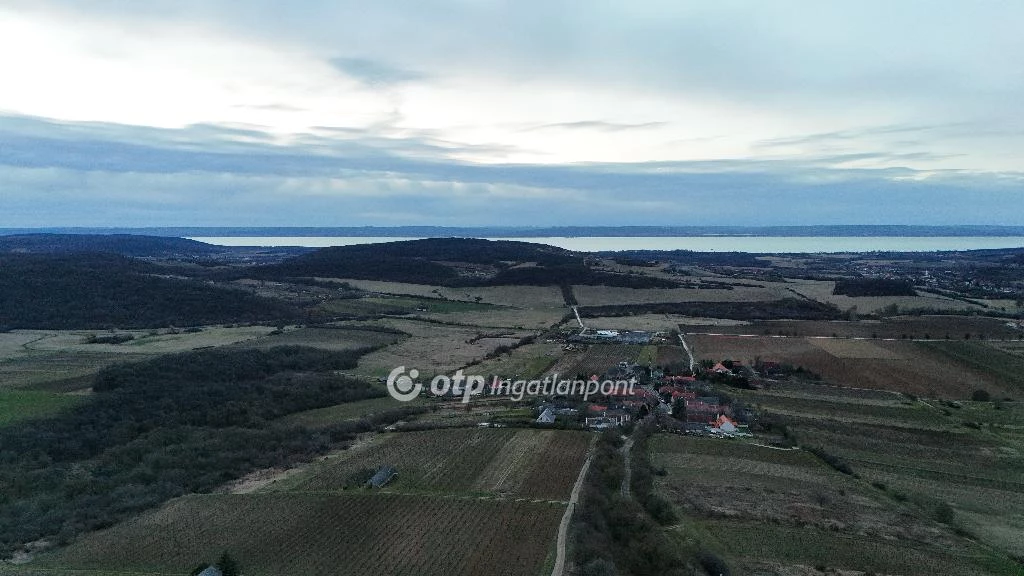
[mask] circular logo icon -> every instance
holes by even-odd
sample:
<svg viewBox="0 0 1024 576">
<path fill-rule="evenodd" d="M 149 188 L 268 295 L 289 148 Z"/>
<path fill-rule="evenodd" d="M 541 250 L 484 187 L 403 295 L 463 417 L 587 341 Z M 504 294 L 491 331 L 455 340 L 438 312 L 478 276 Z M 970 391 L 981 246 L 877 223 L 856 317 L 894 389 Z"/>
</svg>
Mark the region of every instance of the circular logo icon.
<svg viewBox="0 0 1024 576">
<path fill-rule="evenodd" d="M 409 370 L 408 374 L 405 373 L 405 366 L 399 366 L 391 371 L 387 379 L 386 384 L 389 394 L 398 401 L 406 402 L 418 397 L 423 385 L 413 380 L 419 376 L 418 370 L 414 369 Z"/>
</svg>

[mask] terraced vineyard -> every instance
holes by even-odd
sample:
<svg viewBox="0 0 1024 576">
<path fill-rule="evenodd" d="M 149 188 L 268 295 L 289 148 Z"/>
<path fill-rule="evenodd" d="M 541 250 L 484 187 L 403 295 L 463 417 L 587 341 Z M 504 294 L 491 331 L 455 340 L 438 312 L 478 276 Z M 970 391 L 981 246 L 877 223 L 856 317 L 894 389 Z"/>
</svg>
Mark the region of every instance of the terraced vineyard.
<svg viewBox="0 0 1024 576">
<path fill-rule="evenodd" d="M 672 532 L 683 546 L 700 546 L 713 549 L 727 559 L 736 573 L 790 574 L 800 566 L 892 574 L 921 575 L 1018 574 L 1018 568 L 1007 555 L 960 536 L 956 529 L 925 514 L 916 503 L 898 500 L 867 482 L 838 472 L 805 450 L 786 451 L 728 441 L 659 435 L 651 443 L 653 463 L 666 469 L 666 475 L 657 479 L 656 486 L 686 517 Z"/>
</svg>

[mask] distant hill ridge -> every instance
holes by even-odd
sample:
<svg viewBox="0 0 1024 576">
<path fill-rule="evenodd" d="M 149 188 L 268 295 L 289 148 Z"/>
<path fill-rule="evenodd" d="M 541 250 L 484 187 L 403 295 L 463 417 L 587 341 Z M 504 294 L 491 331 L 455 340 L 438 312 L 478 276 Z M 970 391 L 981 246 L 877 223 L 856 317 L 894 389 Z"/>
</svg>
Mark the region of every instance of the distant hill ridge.
<svg viewBox="0 0 1024 576">
<path fill-rule="evenodd" d="M 0 236 L 0 253 L 63 254 L 85 252 L 109 253 L 133 257 L 211 256 L 225 252 L 225 248 L 183 238 L 121 234 L 57 234 L 43 233 Z"/>
<path fill-rule="evenodd" d="M 496 241 L 468 238 L 435 238 L 326 248 L 287 260 L 279 264 L 255 268 L 251 274 L 264 279 L 281 279 L 299 277 L 318 277 L 378 280 L 450 286 L 525 285 L 553 285 L 576 284 L 621 286 L 641 288 L 678 286 L 674 281 L 646 276 L 611 273 L 592 269 L 584 256 L 560 248 L 534 243 L 502 240 Z"/>
</svg>

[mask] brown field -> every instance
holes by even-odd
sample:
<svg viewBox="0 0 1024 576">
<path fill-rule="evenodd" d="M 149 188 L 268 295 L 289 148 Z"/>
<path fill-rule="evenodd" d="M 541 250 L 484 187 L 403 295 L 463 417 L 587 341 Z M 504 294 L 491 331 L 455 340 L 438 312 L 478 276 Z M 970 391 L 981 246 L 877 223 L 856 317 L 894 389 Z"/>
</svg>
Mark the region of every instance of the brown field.
<svg viewBox="0 0 1024 576">
<path fill-rule="evenodd" d="M 696 357 L 718 360 L 725 358 L 751 363 L 757 358 L 779 361 L 806 368 L 820 374 L 827 382 L 845 386 L 897 391 L 929 397 L 965 399 L 976 389 L 985 388 L 994 394 L 1012 396 L 1019 393 L 1012 384 L 990 373 L 961 363 L 909 341 L 862 341 L 821 344 L 818 340 L 798 337 L 750 337 L 690 335 L 686 337 Z M 825 347 L 831 347 L 836 353 L 830 353 Z"/>
<path fill-rule="evenodd" d="M 226 550 L 235 558 L 244 573 L 253 576 L 393 574 L 397 576 L 466 575 L 538 576 L 553 551 L 554 538 L 564 506 L 526 501 L 504 501 L 358 492 L 342 494 L 265 494 L 189 496 L 172 501 L 159 510 L 86 537 L 54 555 L 41 559 L 43 564 L 77 569 L 186 574 L 201 562 L 213 562 Z"/>
<path fill-rule="evenodd" d="M 683 332 L 764 335 L 783 335 L 893 339 L 926 339 L 947 340 L 961 340 L 968 334 L 974 339 L 983 337 L 989 340 L 1015 340 L 1022 334 L 1006 326 L 1006 320 L 980 316 L 924 315 L 886 318 L 881 320 L 841 321 L 813 321 L 779 320 L 759 321 L 734 325 L 719 322 L 700 325 L 687 324 L 678 326 Z"/>
<path fill-rule="evenodd" d="M 765 284 L 765 288 L 737 287 L 731 290 L 715 289 L 691 289 L 685 288 L 663 289 L 637 289 L 616 287 L 575 285 L 573 288 L 580 306 L 588 306 L 674 302 L 710 302 L 765 301 L 777 300 L 792 295 L 772 284 Z"/>
<path fill-rule="evenodd" d="M 688 364 L 688 357 L 680 345 L 663 345 L 658 347 L 655 364 L 659 366 L 665 366 L 671 363 L 679 363 Z"/>
</svg>

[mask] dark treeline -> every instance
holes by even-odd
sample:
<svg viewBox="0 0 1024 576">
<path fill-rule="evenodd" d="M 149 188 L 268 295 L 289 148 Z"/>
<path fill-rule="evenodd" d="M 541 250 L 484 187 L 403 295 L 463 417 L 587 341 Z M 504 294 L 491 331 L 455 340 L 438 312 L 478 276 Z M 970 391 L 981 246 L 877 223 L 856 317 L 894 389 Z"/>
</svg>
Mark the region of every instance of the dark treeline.
<svg viewBox="0 0 1024 576">
<path fill-rule="evenodd" d="M 916 296 L 913 283 L 903 280 L 875 278 L 848 278 L 837 280 L 833 291 L 834 295 L 845 295 L 854 297 L 869 296 Z"/>
<path fill-rule="evenodd" d="M 664 262 L 679 265 L 702 266 L 720 266 L 766 268 L 771 266 L 769 261 L 759 259 L 759 254 L 740 252 L 699 252 L 687 250 L 629 250 L 616 252 L 603 252 L 599 254 L 610 256 L 624 264 L 628 262 Z"/>
<path fill-rule="evenodd" d="M 295 310 L 280 301 L 263 298 L 242 291 L 218 287 L 194 280 L 159 276 L 168 272 L 160 266 L 111 254 L 77 254 L 73 255 L 0 255 L 0 329 L 29 328 L 72 329 L 136 328 L 279 320 L 296 316 Z"/>
<path fill-rule="evenodd" d="M 650 313 L 659 314 L 670 314 L 699 317 L 710 317 L 743 320 L 774 320 L 778 319 L 823 320 L 841 319 L 844 315 L 836 307 L 804 299 L 786 298 L 781 300 L 760 302 L 693 302 L 630 304 L 593 306 L 585 306 L 578 309 L 581 316 L 588 317 L 625 316 Z"/>
<path fill-rule="evenodd" d="M 406 416 L 402 410 L 378 415 L 375 420 L 345 423 L 314 432 L 278 422 L 281 416 L 309 409 L 383 395 L 380 389 L 367 383 L 334 375 L 331 371 L 353 367 L 363 351 L 332 352 L 302 347 L 283 347 L 266 350 L 212 350 L 162 357 L 154 360 L 108 368 L 95 377 L 96 393 L 86 403 L 53 417 L 23 422 L 0 429 L 0 556 L 41 537 L 64 543 L 78 533 L 107 526 L 178 495 L 206 491 L 258 468 L 288 466 L 326 451 L 334 443 L 350 439 L 354 433 Z"/>
</svg>

